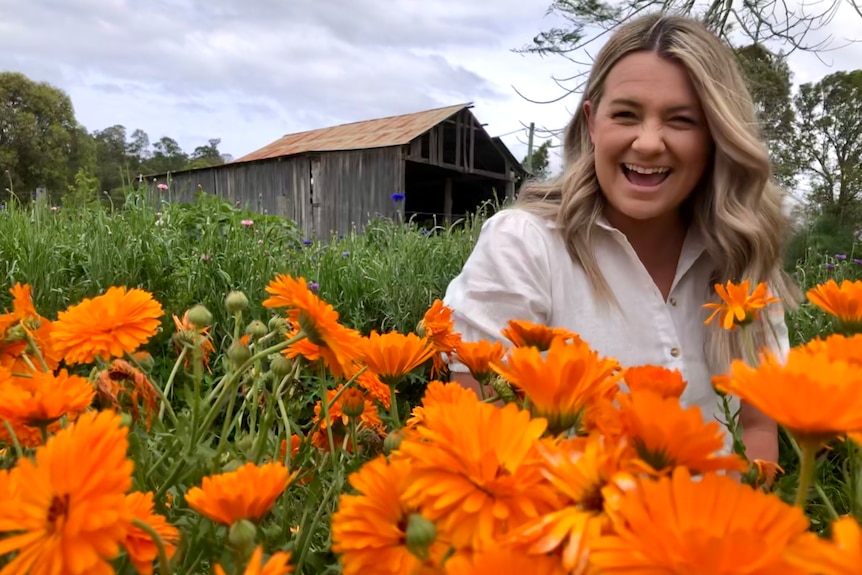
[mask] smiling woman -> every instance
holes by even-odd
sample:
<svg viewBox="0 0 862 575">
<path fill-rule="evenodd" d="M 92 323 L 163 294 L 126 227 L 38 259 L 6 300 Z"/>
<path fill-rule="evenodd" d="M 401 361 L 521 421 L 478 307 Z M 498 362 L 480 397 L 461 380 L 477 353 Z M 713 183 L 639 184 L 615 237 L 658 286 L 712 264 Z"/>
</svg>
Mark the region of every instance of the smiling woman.
<svg viewBox="0 0 862 575">
<path fill-rule="evenodd" d="M 651 364 L 679 371 L 688 384 L 681 398 L 683 406 L 697 406 L 706 422 L 723 416 L 710 380 L 727 371 L 732 358 L 741 356 L 740 332 L 705 324 L 704 304 L 715 299 L 714 284 L 745 279 L 766 283 L 785 305 L 794 306 L 798 295 L 780 270 L 781 245 L 786 224 L 780 211 L 782 193 L 773 182 L 768 153 L 760 138 L 754 106 L 731 50 L 696 20 L 684 17 L 648 15 L 622 25 L 599 52 L 581 101 L 565 132 L 564 174 L 551 181 L 526 183 L 514 207 L 489 218 L 462 272 L 450 283 L 445 300 L 465 341 L 501 338 L 500 333 L 510 319 L 570 329 L 600 353 L 617 359 L 625 367 Z M 741 418 L 748 457 L 773 461 L 778 457 L 776 425 L 750 406 L 743 405 Z M 775 306 L 752 327 L 763 344 L 785 356 L 789 345 L 782 307 Z M 477 390 L 479 386 L 458 363 L 451 365 L 455 379 Z"/>
</svg>

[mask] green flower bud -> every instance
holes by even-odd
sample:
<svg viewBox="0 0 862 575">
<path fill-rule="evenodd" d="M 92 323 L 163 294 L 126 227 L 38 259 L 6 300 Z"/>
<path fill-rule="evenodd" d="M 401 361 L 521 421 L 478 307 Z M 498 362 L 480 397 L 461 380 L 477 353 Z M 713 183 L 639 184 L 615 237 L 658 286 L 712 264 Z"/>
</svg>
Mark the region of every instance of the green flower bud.
<svg viewBox="0 0 862 575">
<path fill-rule="evenodd" d="M 259 320 L 254 320 L 250 322 L 246 328 L 246 332 L 250 337 L 251 339 L 256 340 L 261 338 L 265 336 L 268 332 L 267 326 Z"/>
<path fill-rule="evenodd" d="M 227 541 L 229 547 L 244 559 L 250 556 L 254 552 L 257 529 L 253 523 L 246 519 L 241 519 L 230 526 Z"/>
<path fill-rule="evenodd" d="M 403 441 L 404 435 L 402 430 L 394 430 L 387 434 L 384 440 L 383 445 L 384 453 L 389 454 L 396 450 L 400 447 L 401 442 Z"/>
<path fill-rule="evenodd" d="M 232 291 L 225 297 L 225 305 L 228 312 L 232 315 L 242 312 L 248 309 L 249 301 L 246 295 L 241 291 Z"/>
<path fill-rule="evenodd" d="M 406 547 L 412 554 L 422 560 L 428 559 L 429 555 L 429 547 L 433 544 L 436 539 L 436 528 L 434 524 L 417 513 L 413 513 L 408 518 L 406 533 Z"/>
<path fill-rule="evenodd" d="M 229 360 L 237 366 L 241 365 L 251 357 L 250 348 L 239 341 L 235 341 L 228 349 L 227 354 Z"/>
<path fill-rule="evenodd" d="M 280 354 L 274 354 L 270 356 L 270 370 L 275 377 L 279 381 L 290 373 L 294 366 L 292 361 Z"/>
<path fill-rule="evenodd" d="M 268 323 L 269 330 L 282 333 L 286 333 L 289 329 L 289 325 L 287 320 L 281 317 L 275 316 L 270 319 Z"/>
<path fill-rule="evenodd" d="M 198 304 L 192 307 L 188 312 L 188 318 L 190 323 L 199 329 L 202 329 L 211 325 L 212 325 L 213 319 L 212 313 L 203 305 Z"/>
</svg>

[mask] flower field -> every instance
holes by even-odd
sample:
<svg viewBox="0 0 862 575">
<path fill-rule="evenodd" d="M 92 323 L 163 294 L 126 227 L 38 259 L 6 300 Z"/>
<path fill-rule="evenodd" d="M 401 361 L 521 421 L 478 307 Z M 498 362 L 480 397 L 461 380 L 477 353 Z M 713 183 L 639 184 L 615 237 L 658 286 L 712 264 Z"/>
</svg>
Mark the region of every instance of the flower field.
<svg viewBox="0 0 862 575">
<path fill-rule="evenodd" d="M 445 575 L 505 573 L 825 575 L 859 573 L 862 558 L 862 471 L 858 443 L 862 435 L 862 286 L 852 256 L 814 259 L 798 271 L 808 301 L 789 319 L 794 347 L 785 365 L 753 352 L 714 382 L 719 391 L 748 400 L 783 425 L 781 462 L 747 461 L 743 454 L 720 454 L 725 427 L 679 405 L 685 383 L 678 373 L 653 366 L 621 367 L 614 358 L 600 356 L 574 333 L 513 320 L 500 336 L 512 347 L 506 355 L 502 343 L 466 343 L 452 330 L 451 313 L 438 299 L 468 252 L 476 227 L 427 233 L 382 223 L 360 236 L 309 246 L 289 226 L 214 204 L 189 208 L 165 207 L 160 217 L 143 206 L 116 214 L 65 214 L 44 208 L 1 214 L 0 246 L 37 260 L 6 261 L 9 291 L 0 320 L 0 574 L 199 574 L 365 573 Z M 140 226 L 113 249 L 167 254 L 160 274 L 128 276 L 151 264 L 115 259 L 116 278 L 86 280 L 76 267 L 96 264 L 100 234 L 120 234 L 125 226 Z M 711 320 L 741 330 L 770 302 L 764 291 L 744 285 L 719 286 L 725 299 Z M 447 380 L 448 360 L 457 358 L 496 393 L 482 398 Z M 63 239 L 80 225 L 93 229 L 89 263 L 63 253 Z M 53 234 L 60 255 L 30 253 L 40 234 Z M 174 293 L 183 280 L 209 292 Z M 57 290 L 59 274 L 83 278 Z M 52 266 L 38 266 L 38 257 L 69 258 Z M 178 240 L 191 229 L 203 236 L 196 242 Z M 223 274 L 200 272 L 215 260 Z M 202 249 L 212 258 L 186 262 Z M 415 258 L 415 282 L 404 275 Z"/>
</svg>

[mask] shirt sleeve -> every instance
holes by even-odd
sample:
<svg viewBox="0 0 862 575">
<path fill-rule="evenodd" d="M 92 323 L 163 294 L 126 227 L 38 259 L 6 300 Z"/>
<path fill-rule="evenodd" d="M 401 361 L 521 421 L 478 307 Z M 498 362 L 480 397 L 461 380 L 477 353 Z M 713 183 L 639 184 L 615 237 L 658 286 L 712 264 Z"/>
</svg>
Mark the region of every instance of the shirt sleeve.
<svg viewBox="0 0 862 575">
<path fill-rule="evenodd" d="M 476 243 L 461 272 L 449 284 L 443 301 L 453 312 L 454 327 L 464 341 L 503 340 L 500 332 L 510 320 L 524 320 L 547 325 L 551 314 L 550 258 L 548 254 L 547 235 L 551 231 L 538 217 L 515 208 L 498 212 L 484 223 Z M 454 360 L 449 366 L 451 371 L 466 372 L 466 367 Z"/>
<path fill-rule="evenodd" d="M 789 331 L 785 317 L 785 309 L 781 302 L 767 305 L 766 312 L 766 328 L 770 331 L 766 335 L 768 343 L 768 349 L 780 359 L 782 363 L 786 361 L 790 350 Z"/>
</svg>

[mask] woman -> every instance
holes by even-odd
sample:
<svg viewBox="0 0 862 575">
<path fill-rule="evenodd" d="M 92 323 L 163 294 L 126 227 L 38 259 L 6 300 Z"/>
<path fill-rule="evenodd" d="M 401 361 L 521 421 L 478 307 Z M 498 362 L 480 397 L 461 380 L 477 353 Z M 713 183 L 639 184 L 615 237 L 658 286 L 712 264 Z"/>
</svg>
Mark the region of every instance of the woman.
<svg viewBox="0 0 862 575">
<path fill-rule="evenodd" d="M 728 333 L 714 322 L 705 326 L 703 303 L 715 300 L 714 284 L 747 279 L 769 282 L 773 294 L 792 307 L 799 297 L 781 271 L 781 246 L 786 223 L 781 210 L 782 194 L 771 179 L 770 157 L 759 137 L 754 106 L 731 50 L 696 20 L 675 16 L 649 15 L 621 26 L 598 53 L 580 104 L 564 135 L 564 174 L 550 182 L 531 182 L 522 189 L 514 208 L 501 211 L 486 222 L 464 269 L 449 285 L 444 302 L 454 310 L 455 326 L 465 340 L 497 339 L 510 318 L 574 330 L 599 353 L 616 358 L 624 366 L 654 364 L 681 371 L 688 384 L 682 403 L 699 406 L 706 420 L 724 419 L 710 377 L 726 372 L 733 357 L 740 357 L 739 329 Z M 750 405 L 742 405 L 740 417 L 748 458 L 778 461 L 777 425 Z M 785 354 L 789 346 L 782 306 L 773 305 L 755 328 L 774 351 Z M 478 384 L 460 364 L 452 364 L 453 378 L 478 391 Z"/>
</svg>

